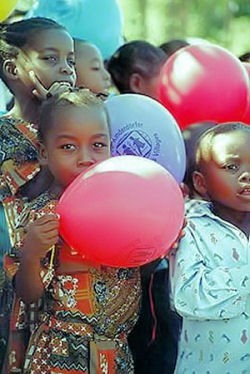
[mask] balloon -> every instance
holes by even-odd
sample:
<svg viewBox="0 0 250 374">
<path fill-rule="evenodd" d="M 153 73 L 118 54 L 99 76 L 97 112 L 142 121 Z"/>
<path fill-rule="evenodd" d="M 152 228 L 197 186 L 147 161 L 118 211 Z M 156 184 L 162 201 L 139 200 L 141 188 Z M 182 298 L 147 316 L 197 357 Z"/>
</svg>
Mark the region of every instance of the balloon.
<svg viewBox="0 0 250 374">
<path fill-rule="evenodd" d="M 193 45 L 183 48 L 169 58 L 163 67 L 160 76 L 158 89 L 159 91 L 159 100 L 173 115 L 182 129 L 193 123 L 204 121 L 226 122 L 231 121 L 239 121 L 244 113 L 247 101 L 248 91 L 248 78 L 245 70 L 241 63 L 235 56 L 225 49 L 212 44 L 200 44 L 198 45 Z"/>
<path fill-rule="evenodd" d="M 0 11 L 0 22 L 1 22 L 8 18 L 8 17 L 12 12 L 15 8 L 16 4 L 17 4 L 18 0 L 1 0 Z"/>
<path fill-rule="evenodd" d="M 246 108 L 242 118 L 242 122 L 247 123 L 245 124 L 250 124 L 250 63 L 242 62 L 244 63 L 242 63 L 248 74 L 249 81 L 248 84 L 248 100 Z"/>
<path fill-rule="evenodd" d="M 117 267 L 136 267 L 152 261 L 167 253 L 181 230 L 184 216 L 184 206 L 182 194 L 178 184 L 170 173 L 160 165 L 150 160 L 135 156 L 119 156 L 100 162 L 81 174 L 67 187 L 58 204 L 57 211 L 60 216 L 60 234 L 64 240 L 87 260 L 108 266 Z"/>
<path fill-rule="evenodd" d="M 40 0 L 37 7 L 33 9 L 29 12 L 28 17 L 41 16 L 51 18 L 66 27 L 71 35 L 76 38 L 88 41 L 96 45 L 100 50 L 104 59 L 109 58 L 123 42 L 122 32 L 123 24 L 122 14 L 117 0 L 55 0 L 51 1 L 45 0 Z"/>
<path fill-rule="evenodd" d="M 110 120 L 112 143 L 112 153 L 114 156 L 123 155 L 132 155 L 145 157 L 157 162 L 167 169 L 175 178 L 180 183 L 184 177 L 186 162 L 185 149 L 184 142 L 179 127 L 174 118 L 165 107 L 155 100 L 146 96 L 137 94 L 123 94 L 121 95 L 113 96 L 105 102 Z"/>
</svg>

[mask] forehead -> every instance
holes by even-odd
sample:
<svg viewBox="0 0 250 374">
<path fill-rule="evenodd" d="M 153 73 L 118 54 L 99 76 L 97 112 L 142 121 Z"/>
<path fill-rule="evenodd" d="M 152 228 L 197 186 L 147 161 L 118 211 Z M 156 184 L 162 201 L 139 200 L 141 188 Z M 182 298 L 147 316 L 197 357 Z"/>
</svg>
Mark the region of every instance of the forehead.
<svg viewBox="0 0 250 374">
<path fill-rule="evenodd" d="M 46 30 L 40 30 L 34 33 L 25 47 L 26 50 L 30 49 L 38 51 L 38 52 L 47 49 L 55 49 L 68 52 L 73 52 L 74 48 L 73 44 L 73 40 L 67 31 L 62 29 L 48 29 Z"/>
<path fill-rule="evenodd" d="M 250 136 L 250 132 L 241 130 L 240 129 L 238 130 L 222 134 L 219 134 L 214 137 L 212 141 L 211 148 L 213 152 L 220 154 L 234 153 L 235 154 L 242 152 L 244 152 L 247 148 L 249 153 Z"/>
<path fill-rule="evenodd" d="M 100 53 L 98 49 L 94 46 L 90 44 L 86 43 L 82 43 L 76 42 L 75 47 L 75 51 L 77 58 L 81 58 L 89 60 L 94 60 L 94 59 L 98 60 L 102 60 L 101 54 Z"/>
<path fill-rule="evenodd" d="M 52 118 L 52 131 L 56 132 L 58 131 L 62 131 L 63 129 L 72 130 L 76 128 L 85 130 L 87 129 L 91 132 L 95 133 L 96 132 L 109 133 L 109 129 L 108 124 L 107 117 L 104 109 L 96 107 L 91 108 L 71 106 L 66 106 L 61 108 L 55 112 Z"/>
</svg>

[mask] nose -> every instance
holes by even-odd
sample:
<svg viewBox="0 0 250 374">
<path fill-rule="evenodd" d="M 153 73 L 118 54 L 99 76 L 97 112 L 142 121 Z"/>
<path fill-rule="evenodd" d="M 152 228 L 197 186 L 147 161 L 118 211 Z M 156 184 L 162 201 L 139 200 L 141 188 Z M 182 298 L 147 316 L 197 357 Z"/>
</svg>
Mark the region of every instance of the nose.
<svg viewBox="0 0 250 374">
<path fill-rule="evenodd" d="M 95 162 L 95 161 L 92 156 L 90 151 L 89 150 L 84 148 L 84 149 L 79 150 L 78 158 L 77 162 L 79 167 L 85 166 L 83 167 L 88 167 L 94 164 Z"/>
<path fill-rule="evenodd" d="M 250 181 L 250 171 L 245 171 L 240 175 L 239 179 L 241 183 L 248 183 L 249 185 Z"/>
<path fill-rule="evenodd" d="M 103 79 L 108 82 L 111 83 L 111 77 L 109 72 L 104 68 L 103 71 Z"/>
<path fill-rule="evenodd" d="M 75 70 L 74 66 L 69 65 L 68 61 L 66 60 L 64 61 L 62 61 L 61 66 L 61 68 L 60 69 L 63 74 L 70 75 L 74 74 Z"/>
</svg>

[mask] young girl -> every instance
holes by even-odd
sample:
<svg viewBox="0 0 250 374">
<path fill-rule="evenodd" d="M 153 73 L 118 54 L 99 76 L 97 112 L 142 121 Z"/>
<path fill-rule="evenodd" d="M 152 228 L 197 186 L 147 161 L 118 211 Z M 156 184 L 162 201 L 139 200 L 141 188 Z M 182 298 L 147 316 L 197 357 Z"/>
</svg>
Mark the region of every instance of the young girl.
<svg viewBox="0 0 250 374">
<path fill-rule="evenodd" d="M 227 123 L 215 126 L 201 136 L 196 149 L 196 168 L 193 175 L 195 189 L 210 202 L 200 202 L 199 206 L 188 214 L 184 237 L 180 241 L 179 249 L 171 257 L 172 283 L 173 299 L 176 310 L 183 318 L 183 325 L 175 373 L 213 374 L 226 373 L 249 373 L 250 365 L 249 342 L 250 288 L 249 236 L 250 232 L 250 155 L 249 151 L 250 137 L 250 127 L 239 123 Z"/>
<path fill-rule="evenodd" d="M 74 39 L 75 56 L 76 64 L 75 66 L 77 74 L 77 78 L 76 85 L 79 87 L 84 87 L 88 88 L 93 92 L 97 94 L 102 94 L 104 97 L 108 95 L 108 90 L 111 84 L 110 79 L 110 75 L 104 66 L 102 57 L 100 52 L 98 48 L 94 45 L 85 41 L 78 39 Z"/>
<path fill-rule="evenodd" d="M 139 269 L 118 269 L 105 267 L 84 262 L 77 252 L 58 239 L 58 217 L 53 213 L 57 200 L 64 190 L 77 175 L 93 164 L 110 157 L 110 135 L 107 117 L 102 101 L 86 90 L 75 90 L 49 99 L 43 106 L 39 123 L 39 134 L 41 143 L 40 156 L 42 164 L 46 164 L 54 177 L 54 181 L 48 190 L 28 205 L 19 225 L 27 228 L 21 248 L 20 266 L 15 277 L 15 287 L 17 295 L 26 303 L 34 302 L 43 296 L 46 302 L 46 307 L 41 313 L 40 322 L 31 337 L 25 360 L 24 373 L 52 372 L 63 373 L 133 373 L 133 362 L 127 343 L 127 336 L 136 322 L 140 299 L 140 278 Z"/>
<path fill-rule="evenodd" d="M 8 240 L 8 232 L 5 220 L 5 213 L 9 225 L 10 237 L 12 246 L 18 239 L 18 233 L 15 229 L 15 222 L 23 208 L 24 202 L 24 197 L 31 198 L 47 188 L 51 181 L 51 177 L 46 168 L 40 169 L 37 158 L 37 134 L 35 125 L 42 100 L 46 99 L 47 95 L 74 85 L 76 79 L 74 65 L 74 48 L 72 39 L 64 27 L 51 20 L 44 18 L 31 18 L 21 21 L 0 25 L 0 77 L 8 87 L 14 96 L 14 105 L 10 112 L 0 118 L 0 165 L 1 171 L 0 196 L 5 208 L 4 213 L 2 204 L 0 205 L 1 215 L 0 228 L 7 238 L 3 242 L 3 234 L 0 239 L 1 254 L 7 251 Z M 1 267 L 0 312 L 0 339 L 6 343 L 8 332 L 8 319 L 11 302 L 8 285 L 5 281 L 5 277 Z M 4 347 L 1 347 L 0 366 L 4 356 Z M 11 326 L 15 328 L 15 322 Z"/>
</svg>

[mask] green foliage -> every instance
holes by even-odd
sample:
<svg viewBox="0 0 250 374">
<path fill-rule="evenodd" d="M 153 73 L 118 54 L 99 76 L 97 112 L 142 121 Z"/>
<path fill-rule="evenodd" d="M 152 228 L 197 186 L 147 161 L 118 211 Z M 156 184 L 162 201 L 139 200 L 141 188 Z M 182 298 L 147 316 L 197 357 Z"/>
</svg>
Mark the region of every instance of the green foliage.
<svg viewBox="0 0 250 374">
<path fill-rule="evenodd" d="M 144 39 L 156 45 L 158 45 L 168 40 L 173 39 L 201 38 L 222 46 L 230 50 L 237 55 L 250 51 L 250 43 L 247 35 L 250 25 L 250 0 L 150 0 L 119 0 L 124 17 L 124 35 L 127 40 Z"/>
</svg>

